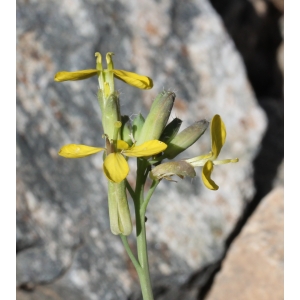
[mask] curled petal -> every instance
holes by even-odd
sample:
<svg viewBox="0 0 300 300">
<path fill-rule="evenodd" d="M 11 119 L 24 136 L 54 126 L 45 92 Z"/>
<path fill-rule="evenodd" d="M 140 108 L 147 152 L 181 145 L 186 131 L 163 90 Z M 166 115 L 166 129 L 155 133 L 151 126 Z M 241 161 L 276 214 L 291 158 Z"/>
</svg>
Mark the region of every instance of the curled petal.
<svg viewBox="0 0 300 300">
<path fill-rule="evenodd" d="M 217 158 L 225 142 L 226 138 L 226 128 L 224 123 L 219 115 L 215 115 L 212 120 L 211 123 L 211 132 L 212 148 L 212 152 L 215 160 Z"/>
<path fill-rule="evenodd" d="M 66 158 L 80 158 L 88 156 L 99 152 L 105 150 L 104 148 L 87 146 L 86 145 L 74 144 L 69 144 L 64 146 L 60 149 L 60 150 L 58 154 Z"/>
<path fill-rule="evenodd" d="M 211 160 L 208 160 L 203 167 L 202 172 L 202 179 L 205 186 L 209 189 L 214 190 L 218 190 L 219 188 L 219 187 L 211 178 L 211 174 L 213 170 L 214 166 Z"/>
<path fill-rule="evenodd" d="M 150 89 L 153 87 L 153 83 L 152 79 L 146 76 L 141 75 L 134 73 L 122 70 L 112 70 L 116 78 L 123 81 L 128 84 L 141 89 Z"/>
<path fill-rule="evenodd" d="M 129 172 L 129 167 L 127 162 L 125 158 L 119 153 L 110 153 L 105 159 L 103 166 L 103 170 L 107 178 L 111 181 L 116 183 L 120 182 L 125 179 Z"/>
<path fill-rule="evenodd" d="M 69 81 L 83 80 L 91 77 L 97 74 L 98 71 L 95 69 L 91 69 L 87 70 L 81 70 L 72 72 L 64 71 L 57 72 L 54 78 L 54 80 L 58 82 Z"/>
<path fill-rule="evenodd" d="M 134 146 L 127 150 L 122 151 L 122 152 L 125 156 L 132 157 L 145 157 L 157 154 L 163 151 L 167 148 L 167 145 L 164 143 L 158 140 L 150 140 L 152 141 L 148 141 L 138 146 Z"/>
</svg>

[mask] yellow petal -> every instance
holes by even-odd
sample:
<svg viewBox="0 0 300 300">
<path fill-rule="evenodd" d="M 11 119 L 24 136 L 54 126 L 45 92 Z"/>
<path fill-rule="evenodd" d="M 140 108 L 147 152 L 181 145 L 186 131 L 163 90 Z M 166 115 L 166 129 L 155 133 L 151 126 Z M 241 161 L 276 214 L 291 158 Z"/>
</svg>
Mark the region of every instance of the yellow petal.
<svg viewBox="0 0 300 300">
<path fill-rule="evenodd" d="M 88 156 L 104 150 L 106 150 L 104 148 L 87 146 L 86 145 L 74 144 L 70 144 L 63 146 L 60 150 L 58 154 L 61 156 L 68 158 L 80 158 Z"/>
<path fill-rule="evenodd" d="M 211 174 L 213 170 L 214 166 L 212 162 L 213 161 L 208 160 L 203 167 L 202 172 L 202 179 L 205 186 L 209 189 L 214 190 L 218 190 L 219 188 L 219 187 L 211 178 Z"/>
<path fill-rule="evenodd" d="M 159 153 L 163 151 L 167 148 L 167 145 L 164 143 L 158 140 L 150 140 L 152 141 L 148 141 L 138 146 L 134 146 L 127 150 L 122 151 L 123 154 L 129 157 L 144 157 L 154 155 Z"/>
<path fill-rule="evenodd" d="M 71 72 L 65 71 L 61 71 L 55 74 L 54 80 L 58 82 L 69 81 L 73 81 L 86 79 L 91 77 L 97 74 L 98 71 L 95 69 L 91 69 L 87 70 L 83 70 Z"/>
<path fill-rule="evenodd" d="M 124 142 L 126 141 L 121 140 L 117 140 L 117 149 L 124 150 L 128 149 L 129 147 L 128 143 Z"/>
<path fill-rule="evenodd" d="M 207 154 L 196 157 L 189 159 L 184 160 L 189 163 L 193 166 L 195 167 L 198 166 L 203 166 L 206 162 L 207 160 L 212 159 L 213 155 L 211 151 L 209 154 Z"/>
<path fill-rule="evenodd" d="M 211 133 L 212 147 L 212 151 L 214 159 L 216 159 L 218 156 L 225 142 L 226 138 L 226 128 L 224 123 L 219 115 L 215 115 L 212 120 L 211 123 Z"/>
<path fill-rule="evenodd" d="M 112 70 L 116 78 L 123 81 L 128 84 L 141 89 L 150 89 L 153 87 L 153 83 L 152 79 L 146 76 L 141 75 L 134 73 L 122 70 Z"/>
<path fill-rule="evenodd" d="M 129 172 L 129 167 L 127 162 L 125 158 L 119 153 L 110 153 L 105 159 L 103 166 L 103 170 L 107 178 L 112 181 L 117 183 L 120 182 L 125 179 Z"/>
</svg>

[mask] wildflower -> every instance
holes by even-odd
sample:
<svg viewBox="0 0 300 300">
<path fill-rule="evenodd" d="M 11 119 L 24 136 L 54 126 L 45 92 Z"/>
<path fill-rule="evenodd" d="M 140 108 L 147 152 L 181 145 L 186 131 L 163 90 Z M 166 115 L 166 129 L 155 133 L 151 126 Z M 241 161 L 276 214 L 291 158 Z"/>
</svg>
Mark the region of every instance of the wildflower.
<svg viewBox="0 0 300 300">
<path fill-rule="evenodd" d="M 238 158 L 232 159 L 217 160 L 217 159 L 224 144 L 226 139 L 226 128 L 224 123 L 219 115 L 215 115 L 211 122 L 211 129 L 210 134 L 211 132 L 212 149 L 209 154 L 207 154 L 189 159 L 184 160 L 189 163 L 194 167 L 203 166 L 202 173 L 202 178 L 204 185 L 208 188 L 212 190 L 218 190 L 219 186 L 211 179 L 211 174 L 215 165 L 238 162 Z"/>
<path fill-rule="evenodd" d="M 98 75 L 99 84 L 101 90 L 105 91 L 106 95 L 112 94 L 110 93 L 114 91 L 114 76 L 118 79 L 123 81 L 128 84 L 141 89 L 152 89 L 153 85 L 152 79 L 146 76 L 141 75 L 127 71 L 114 69 L 112 58 L 113 53 L 109 51 L 106 55 L 107 69 L 103 69 L 102 62 L 102 57 L 100 53 L 96 52 L 94 57 L 97 57 L 96 62 L 96 68 L 94 69 L 81 70 L 72 72 L 64 71 L 57 72 L 55 76 L 54 80 L 58 82 L 67 81 L 72 81 L 83 80 L 89 78 L 93 76 Z"/>
<path fill-rule="evenodd" d="M 103 167 L 103 171 L 107 178 L 111 181 L 116 183 L 120 182 L 125 179 L 129 172 L 129 167 L 127 161 L 124 156 L 131 157 L 146 157 L 154 155 L 159 153 L 163 151 L 167 148 L 167 145 L 161 141 L 155 140 L 148 141 L 138 146 L 134 145 L 130 147 L 125 141 L 121 140 L 117 140 L 116 147 L 106 137 L 106 148 L 86 146 L 87 145 L 74 144 L 70 144 L 63 146 L 60 150 L 58 154 L 66 158 L 80 158 L 92 155 L 102 151 L 106 151 L 106 156 L 104 160 Z M 116 151 L 113 149 L 116 148 Z"/>
</svg>

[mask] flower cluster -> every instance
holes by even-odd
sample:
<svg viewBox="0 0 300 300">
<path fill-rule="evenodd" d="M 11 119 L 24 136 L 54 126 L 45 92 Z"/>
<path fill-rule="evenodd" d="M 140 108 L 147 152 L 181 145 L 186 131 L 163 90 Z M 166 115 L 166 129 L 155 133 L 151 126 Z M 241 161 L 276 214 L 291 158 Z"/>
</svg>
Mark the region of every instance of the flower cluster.
<svg viewBox="0 0 300 300">
<path fill-rule="evenodd" d="M 149 174 L 151 179 L 157 182 L 163 179 L 171 180 L 172 175 L 176 175 L 182 178 L 186 176 L 192 177 L 196 176 L 195 167 L 202 167 L 202 179 L 204 184 L 208 189 L 217 190 L 219 186 L 210 178 L 215 165 L 224 164 L 238 161 L 238 159 L 217 160 L 226 138 L 226 127 L 219 115 L 215 115 L 210 123 L 211 145 L 211 151 L 207 154 L 188 159 L 177 161 L 161 162 L 165 159 L 171 160 L 195 143 L 204 133 L 210 124 L 205 120 L 198 121 L 179 132 L 182 121 L 176 117 L 167 125 L 176 95 L 172 92 L 163 91 L 154 99 L 149 114 L 145 119 L 140 113 L 130 122 L 129 117 L 121 115 L 120 110 L 119 95 L 114 86 L 114 77 L 132 86 L 142 89 L 149 89 L 153 88 L 153 82 L 149 77 L 126 71 L 114 69 L 111 52 L 106 54 L 107 69 L 103 69 L 101 53 L 95 53 L 96 61 L 96 68 L 71 72 L 61 71 L 56 74 L 54 78 L 56 82 L 83 80 L 97 75 L 99 84 L 98 99 L 102 113 L 102 122 L 104 133 L 105 147 L 91 146 L 79 144 L 69 144 L 62 147 L 58 155 L 68 158 L 81 158 L 96 154 L 103 151 L 103 171 L 108 181 L 108 195 L 110 222 L 112 233 L 127 235 L 132 232 L 132 224 L 126 194 L 125 181 L 129 171 L 128 159 L 133 156 L 144 163 L 143 178 Z"/>
</svg>

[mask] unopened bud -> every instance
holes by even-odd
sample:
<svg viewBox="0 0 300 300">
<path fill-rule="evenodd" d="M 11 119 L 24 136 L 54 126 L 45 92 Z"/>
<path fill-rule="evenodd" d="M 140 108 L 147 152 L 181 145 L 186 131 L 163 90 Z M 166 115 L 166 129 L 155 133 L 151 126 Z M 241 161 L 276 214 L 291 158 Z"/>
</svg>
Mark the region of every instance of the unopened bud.
<svg viewBox="0 0 300 300">
<path fill-rule="evenodd" d="M 203 134 L 207 128 L 209 124 L 209 122 L 205 120 L 201 120 L 201 121 L 196 122 L 190 126 L 185 129 L 175 136 L 168 145 L 168 147 L 165 151 L 163 156 L 166 158 L 171 159 L 175 157 L 195 143 Z"/>
<path fill-rule="evenodd" d="M 180 118 L 175 118 L 165 127 L 162 134 L 161 133 L 160 141 L 161 141 L 167 144 L 176 136 L 179 130 L 182 123 L 182 120 L 178 119 Z"/>
<path fill-rule="evenodd" d="M 125 141 L 130 147 L 133 143 L 131 137 L 131 131 L 130 120 L 128 116 L 126 115 L 122 116 L 121 117 L 122 126 L 121 129 L 121 140 Z"/>
<path fill-rule="evenodd" d="M 140 113 L 133 119 L 132 126 L 132 134 L 135 141 L 138 141 L 145 121 L 144 117 Z"/>
<path fill-rule="evenodd" d="M 120 111 L 119 96 L 117 92 L 110 94 L 108 98 L 105 98 L 102 93 L 99 89 L 98 95 L 98 99 L 102 113 L 102 122 L 103 126 L 104 134 L 108 135 L 111 140 L 113 137 L 114 130 L 114 126 L 115 122 L 120 121 Z"/>
<path fill-rule="evenodd" d="M 161 164 L 155 167 L 150 173 L 150 178 L 153 180 L 160 180 L 164 178 L 164 179 L 171 180 L 171 176 L 176 175 L 180 177 L 182 179 L 187 176 L 188 176 L 192 178 L 196 176 L 196 174 L 193 166 L 185 161 L 177 161 L 173 162 L 169 162 Z"/>
<path fill-rule="evenodd" d="M 137 145 L 141 145 L 143 143 L 150 140 L 158 140 L 160 137 L 167 123 L 174 103 L 175 97 L 175 93 L 171 92 L 166 92 L 164 91 L 159 94 L 154 101 L 152 105 L 149 113 L 146 119 L 144 124 L 139 138 L 137 141 Z"/>
</svg>

